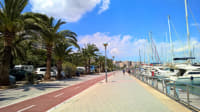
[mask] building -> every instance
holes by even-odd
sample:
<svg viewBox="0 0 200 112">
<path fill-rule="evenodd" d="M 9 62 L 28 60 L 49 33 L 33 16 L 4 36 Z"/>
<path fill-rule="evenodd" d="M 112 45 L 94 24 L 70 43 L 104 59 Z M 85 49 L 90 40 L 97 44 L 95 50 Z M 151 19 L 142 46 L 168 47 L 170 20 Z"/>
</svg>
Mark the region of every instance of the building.
<svg viewBox="0 0 200 112">
<path fill-rule="evenodd" d="M 126 67 L 124 68 L 130 68 L 134 67 L 139 64 L 138 62 L 128 61 L 115 61 L 113 62 L 117 67 L 122 68 Z"/>
</svg>

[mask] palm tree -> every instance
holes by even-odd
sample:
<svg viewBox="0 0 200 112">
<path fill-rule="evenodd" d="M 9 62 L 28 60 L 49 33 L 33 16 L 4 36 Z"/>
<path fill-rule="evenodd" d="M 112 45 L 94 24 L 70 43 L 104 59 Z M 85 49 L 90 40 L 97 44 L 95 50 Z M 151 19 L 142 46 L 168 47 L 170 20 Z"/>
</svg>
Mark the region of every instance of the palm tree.
<svg viewBox="0 0 200 112">
<path fill-rule="evenodd" d="M 79 44 L 78 46 L 77 41 L 75 37 L 74 37 L 75 38 L 71 38 L 72 33 L 74 36 L 76 36 L 75 33 L 68 30 L 64 30 L 66 31 L 63 31 L 59 33 L 61 35 L 59 36 L 67 37 L 69 38 L 66 38 L 62 41 L 64 42 L 59 42 L 55 45 L 54 52 L 54 57 L 57 62 L 57 69 L 58 73 L 57 75 L 57 79 L 60 79 L 61 78 L 62 64 L 67 54 L 68 56 L 72 51 L 71 45 L 72 46 L 79 48 Z M 62 32 L 66 32 L 67 33 L 62 33 Z M 67 34 L 68 35 L 63 35 L 63 34 Z"/>
<path fill-rule="evenodd" d="M 49 80 L 51 76 L 50 75 L 51 68 L 51 64 L 53 48 L 57 42 L 62 41 L 64 37 L 62 36 L 64 35 L 68 35 L 68 37 L 72 37 L 72 38 L 76 37 L 76 34 L 73 33 L 69 34 L 69 32 L 63 31 L 58 32 L 59 29 L 61 25 L 65 24 L 66 22 L 60 20 L 62 19 L 59 19 L 55 24 L 55 19 L 53 17 L 49 17 L 45 15 L 37 13 L 30 13 L 26 15 L 28 16 L 36 18 L 34 19 L 36 20 L 32 22 L 35 23 L 32 27 L 35 28 L 37 28 L 37 30 L 39 33 L 39 39 L 42 39 L 46 48 L 47 54 L 46 68 L 46 73 L 44 78 L 45 80 Z"/>
<path fill-rule="evenodd" d="M 4 44 L 4 46 L 2 54 L 2 61 L 0 67 L 0 85 L 9 85 L 9 75 L 8 71 L 11 59 L 12 44 L 14 39 L 16 38 L 16 36 L 19 32 L 23 32 L 25 29 L 24 30 L 25 22 L 23 17 L 21 14 L 28 2 L 28 0 L 4 0 L 4 5 L 0 0 L 0 8 L 1 6 L 0 13 L 0 38 L 3 38 Z"/>
<path fill-rule="evenodd" d="M 91 60 L 94 59 L 95 56 L 97 56 L 97 53 L 99 50 L 95 44 L 87 44 L 85 48 L 82 49 L 83 56 L 85 61 L 85 67 L 87 72 L 90 73 L 90 70 Z"/>
<path fill-rule="evenodd" d="M 96 63 L 99 67 L 99 72 L 103 72 L 105 68 L 105 56 L 103 56 L 99 55 L 98 57 L 97 55 L 96 62 Z"/>
</svg>

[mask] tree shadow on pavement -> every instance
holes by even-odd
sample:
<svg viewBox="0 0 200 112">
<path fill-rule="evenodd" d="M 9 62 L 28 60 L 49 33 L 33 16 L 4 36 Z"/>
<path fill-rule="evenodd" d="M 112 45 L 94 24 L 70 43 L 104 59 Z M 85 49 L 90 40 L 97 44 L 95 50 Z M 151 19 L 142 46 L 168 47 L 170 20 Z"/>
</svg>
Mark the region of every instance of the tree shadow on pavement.
<svg viewBox="0 0 200 112">
<path fill-rule="evenodd" d="M 22 87 L 16 88 L 16 90 L 23 89 L 23 91 L 28 91 L 32 89 L 32 88 L 43 91 L 50 88 L 62 88 L 63 86 L 67 86 L 67 84 L 63 84 L 53 83 L 40 83 L 42 84 L 32 85 L 26 85 Z"/>
<path fill-rule="evenodd" d="M 14 100 L 18 98 L 14 97 L 3 97 L 5 98 L 0 98 L 0 101 L 9 100 Z"/>
<path fill-rule="evenodd" d="M 33 88 L 38 90 L 45 91 L 46 89 L 53 88 L 63 88 L 65 86 L 71 85 L 66 83 L 68 82 L 75 81 L 82 81 L 82 79 L 78 77 L 74 77 L 76 78 L 66 79 L 61 80 L 57 81 L 59 80 L 53 81 L 45 82 L 35 85 L 33 85 L 29 84 L 31 85 L 26 85 L 16 88 L 14 88 L 14 90 L 18 90 L 23 89 L 23 91 L 28 91 Z"/>
<path fill-rule="evenodd" d="M 73 78 L 60 80 L 65 82 L 68 81 L 81 81 L 83 80 L 79 77 L 73 77 Z"/>
</svg>

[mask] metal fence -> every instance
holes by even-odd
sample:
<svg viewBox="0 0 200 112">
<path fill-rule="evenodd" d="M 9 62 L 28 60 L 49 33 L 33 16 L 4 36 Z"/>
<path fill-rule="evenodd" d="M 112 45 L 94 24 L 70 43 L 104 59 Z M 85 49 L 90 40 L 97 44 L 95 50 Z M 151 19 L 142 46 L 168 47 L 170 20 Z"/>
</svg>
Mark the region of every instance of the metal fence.
<svg viewBox="0 0 200 112">
<path fill-rule="evenodd" d="M 190 85 L 186 84 L 180 85 L 175 85 L 177 84 L 173 81 L 156 77 L 149 76 L 145 75 L 142 75 L 138 72 L 133 73 L 131 74 L 133 75 L 138 79 L 149 85 L 169 97 L 182 104 L 195 111 L 200 111 L 200 87 L 198 86 Z"/>
</svg>

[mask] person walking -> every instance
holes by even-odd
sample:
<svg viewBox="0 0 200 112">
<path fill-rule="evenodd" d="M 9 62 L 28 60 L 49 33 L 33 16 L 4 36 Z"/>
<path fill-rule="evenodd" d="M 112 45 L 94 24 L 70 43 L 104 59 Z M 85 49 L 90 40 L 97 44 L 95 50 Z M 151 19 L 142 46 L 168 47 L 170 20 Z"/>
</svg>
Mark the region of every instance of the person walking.
<svg viewBox="0 0 200 112">
<path fill-rule="evenodd" d="M 123 75 L 125 75 L 125 70 L 123 68 Z"/>
</svg>

